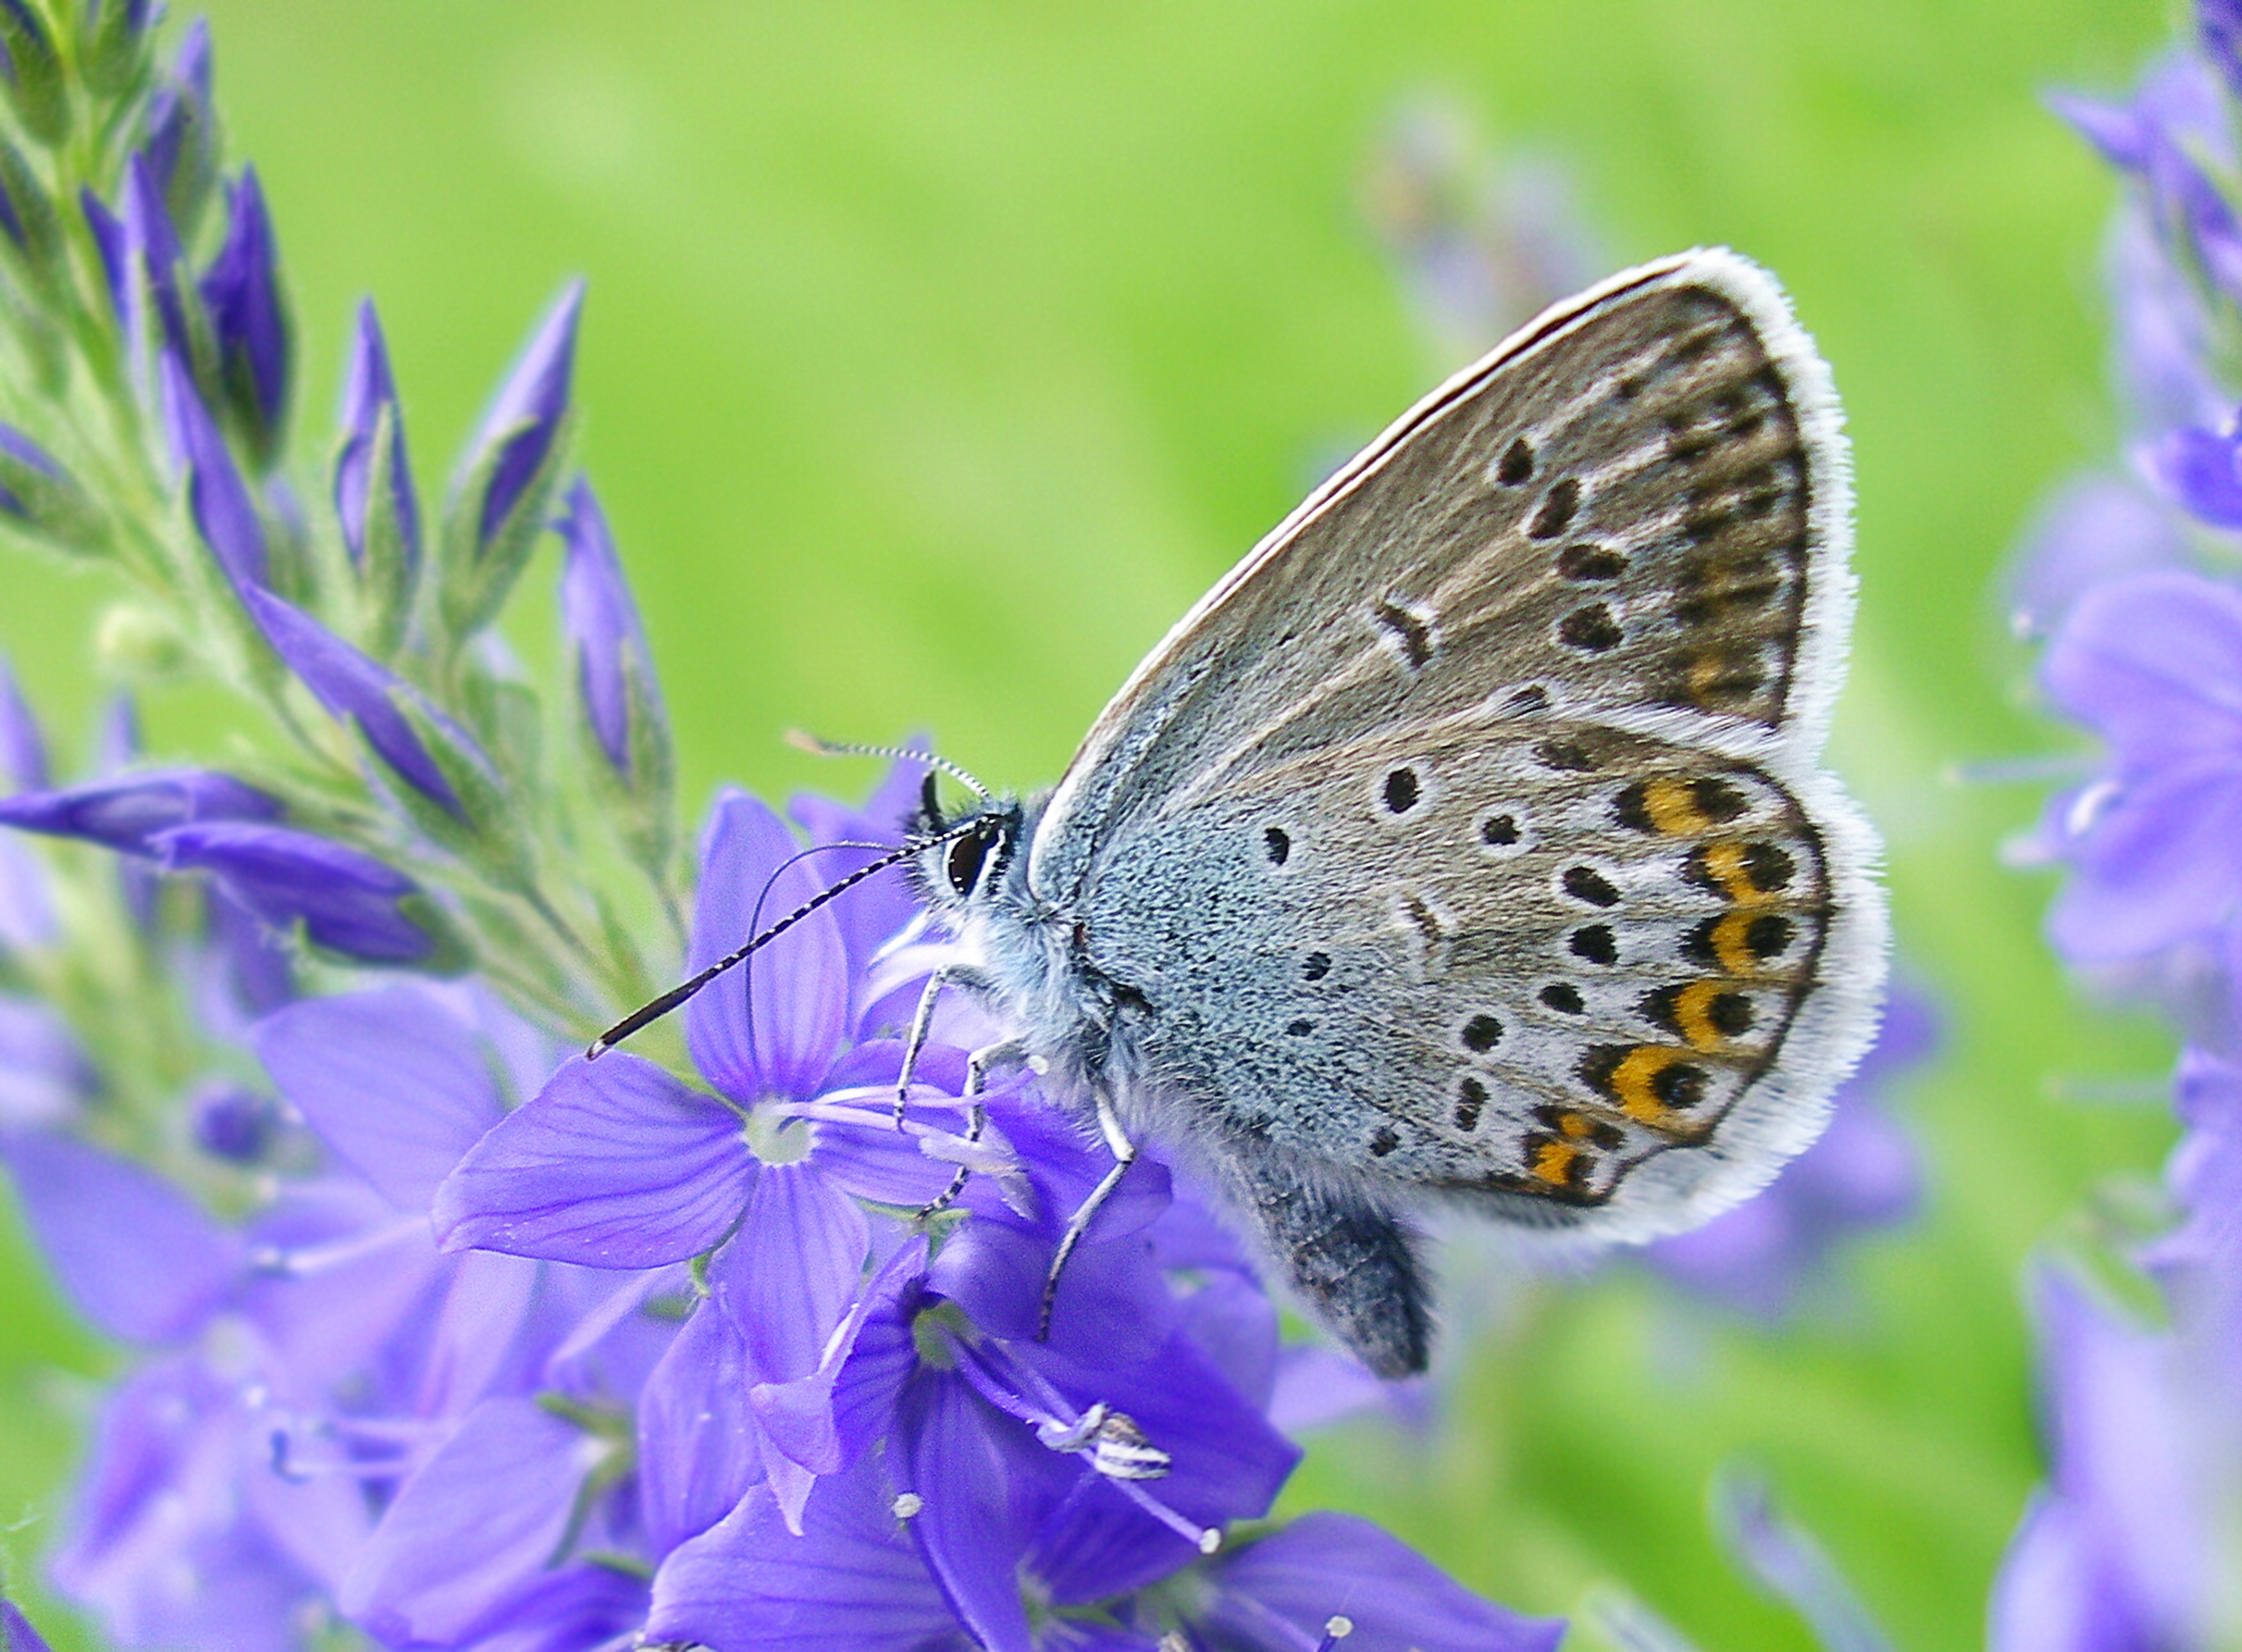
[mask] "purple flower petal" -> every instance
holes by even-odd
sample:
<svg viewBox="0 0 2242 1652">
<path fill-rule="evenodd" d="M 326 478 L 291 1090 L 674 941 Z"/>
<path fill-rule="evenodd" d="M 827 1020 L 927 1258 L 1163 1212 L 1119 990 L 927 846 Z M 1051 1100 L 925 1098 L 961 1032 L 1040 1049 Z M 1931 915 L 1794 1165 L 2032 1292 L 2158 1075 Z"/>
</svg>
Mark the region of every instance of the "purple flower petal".
<svg viewBox="0 0 2242 1652">
<path fill-rule="evenodd" d="M 126 318 L 129 301 L 127 282 L 131 253 L 128 234 L 123 223 L 89 187 L 80 191 L 79 203 L 98 255 L 114 311 L 120 319 Z"/>
<path fill-rule="evenodd" d="M 138 267 L 134 272 L 146 286 L 127 289 L 132 295 L 132 313 L 127 318 L 136 359 L 144 363 L 157 355 L 191 357 L 191 336 L 186 319 L 185 255 L 165 199 L 164 188 L 143 155 L 136 154 L 128 161 L 119 212 L 128 255 Z M 142 300 L 152 307 L 152 317 L 139 309 Z"/>
<path fill-rule="evenodd" d="M 2182 567 L 2188 554 L 2172 514 L 2130 478 L 2095 474 L 2067 485 L 2043 511 L 2030 531 L 2009 586 L 2009 608 L 2014 628 L 2021 634 L 2042 637 L 2054 633 L 2079 598 L 2101 584 L 2143 574 Z"/>
<path fill-rule="evenodd" d="M 527 1399 L 498 1398 L 485 1401 L 467 1416 L 447 1442 L 401 1487 L 338 1594 L 344 1615 L 386 1641 L 455 1643 L 483 1622 L 492 1609 L 548 1568 L 569 1528 L 579 1491 L 601 1450 L 574 1427 Z"/>
<path fill-rule="evenodd" d="M 27 1221 L 55 1272 L 81 1311 L 105 1333 L 131 1342 L 160 1343 L 187 1334 L 227 1292 L 242 1271 L 244 1259 L 238 1238 L 218 1226 L 179 1189 L 144 1167 L 61 1135 L 30 1131 L 0 1138 L 0 1153 L 14 1173 Z"/>
<path fill-rule="evenodd" d="M 2196 9 L 2198 34 L 2205 50 L 2226 83 L 2231 92 L 2242 96 L 2242 4 L 2236 0 L 2199 0 Z"/>
<path fill-rule="evenodd" d="M 2109 1652 L 2112 1649 L 2152 1648 L 2159 1644 L 2160 1625 L 2151 1620 L 2127 1588 L 2084 1511 L 2043 1491 L 2033 1498 L 1995 1580 L 1988 1612 L 1989 1652 Z"/>
<path fill-rule="evenodd" d="M 873 1436 L 883 1431 L 916 1359 L 907 1324 L 899 1321 L 899 1303 L 907 1296 L 915 1302 L 925 1267 L 928 1243 L 922 1235 L 899 1245 L 865 1285 L 845 1320 L 829 1340 L 819 1366 L 807 1375 L 787 1381 L 755 1383 L 749 1398 L 766 1444 L 785 1460 L 815 1474 L 836 1474 L 851 1464 Z M 876 1418 L 866 1413 L 867 1407 L 881 1407 Z"/>
<path fill-rule="evenodd" d="M 487 773 L 491 763 L 468 735 L 395 675 L 297 608 L 260 590 L 245 594 L 252 614 L 276 650 L 333 716 L 356 724 L 363 736 L 393 773 L 456 817 L 465 817 L 459 796 L 399 704 L 400 699 L 410 701 L 460 755 Z"/>
<path fill-rule="evenodd" d="M 245 599 L 262 591 L 268 576 L 266 540 L 256 507 L 221 432 L 205 407 L 190 374 L 173 349 L 163 351 L 158 367 L 162 414 L 175 459 L 186 473 L 191 511 L 199 534 L 236 592 Z"/>
<path fill-rule="evenodd" d="M 1044 1452 L 1018 1424 L 990 1407 L 955 1372 L 923 1371 L 905 1396 L 898 1423 L 909 1456 L 894 1472 L 921 1504 L 909 1526 L 931 1572 L 958 1618 L 986 1652 L 1032 1652 L 1032 1643 L 1017 1575 L 1034 1510 L 1029 1491 L 1048 1470 Z"/>
<path fill-rule="evenodd" d="M 2049 937 L 2058 952 L 2073 961 L 2090 964 L 2140 957 L 2216 928 L 2231 916 L 2242 885 L 2242 768 L 2214 761 L 2169 769 L 2125 786 L 2064 849 L 2076 870 L 2048 915 Z"/>
<path fill-rule="evenodd" d="M 721 1521 L 756 1481 L 762 1460 L 759 1430 L 748 1398 L 753 1380 L 745 1343 L 730 1317 L 715 1302 L 704 1300 L 690 1317 L 649 1379 L 638 1403 L 639 1485 L 652 1553 L 658 1558 Z"/>
<path fill-rule="evenodd" d="M 923 1238 L 903 1248 L 867 1293 L 859 1325 L 837 1376 L 831 1397 L 832 1431 L 844 1464 L 856 1461 L 875 1440 L 886 1437 L 918 1360 L 914 1332 L 916 1315 L 926 1303 L 923 1283 L 928 1246 Z M 773 1419 L 782 1448 L 800 1448 L 802 1443 Z"/>
<path fill-rule="evenodd" d="M 1494 1605 L 1461 1588 L 1410 1548 L 1364 1520 L 1337 1513 L 1317 1513 L 1300 1517 L 1281 1531 L 1213 1561 L 1208 1575 L 1215 1591 L 1199 1619 L 1216 1643 L 1242 1652 L 1298 1652 L 1319 1645 L 1332 1616 L 1345 1616 L 1352 1625 L 1344 1652 L 1554 1652 L 1567 1628 L 1562 1620 L 1527 1618 Z"/>
<path fill-rule="evenodd" d="M 869 1223 L 862 1207 L 804 1162 L 762 1167 L 739 1229 L 718 1255 L 711 1269 L 717 1296 L 748 1341 L 750 1365 L 759 1382 L 789 1382 L 817 1370 L 826 1345 L 860 1292 L 869 1242 Z"/>
<path fill-rule="evenodd" d="M 2025 1622 L 2051 1632 L 2047 1645 L 2187 1645 L 2200 1643 L 2201 1613 L 2220 1568 L 2216 1510 L 2223 1490 L 2205 1471 L 2203 1396 L 2191 1393 L 2183 1353 L 2173 1340 L 2123 1323 L 2059 1275 L 2043 1273 L 2037 1293 L 2051 1406 L 2051 1493 L 2031 1514 L 1995 1589 L 1994 1619 L 1999 1635 L 2012 1635 Z M 2078 1561 L 2084 1571 L 2059 1592 L 2027 1602 L 2018 1584 L 2043 1580 L 2048 1561 Z M 2098 1622 L 2137 1626 L 2138 1638 L 2114 1642 L 2084 1640 L 2083 1631 Z"/>
<path fill-rule="evenodd" d="M 375 460 L 374 445 L 384 410 L 391 420 L 391 447 L 387 455 L 392 490 L 391 504 L 401 534 L 403 555 L 408 569 L 417 568 L 421 560 L 421 529 L 419 504 L 406 450 L 402 413 L 375 309 L 370 300 L 362 304 L 346 377 L 342 418 L 346 438 L 335 467 L 334 489 L 335 510 L 352 561 L 363 563 Z"/>
<path fill-rule="evenodd" d="M 67 1026 L 44 1003 L 0 996 L 0 1136 L 15 1128 L 54 1126 L 68 1123 L 97 1085 L 97 1076 Z"/>
<path fill-rule="evenodd" d="M 2151 461 L 2152 468 L 2183 507 L 2203 521 L 2221 527 L 2242 527 L 2242 474 L 2238 473 L 2236 434 L 2190 427 L 2172 433 L 2157 449 Z"/>
<path fill-rule="evenodd" d="M 445 1248 L 482 1247 L 603 1267 L 644 1267 L 680 1260 L 708 1250 L 737 1221 L 752 1190 L 756 1165 L 740 1137 L 738 1118 L 721 1104 L 683 1085 L 653 1064 L 619 1051 L 592 1063 L 572 1059 L 531 1102 L 504 1119 L 470 1152 L 437 1193 L 433 1220 Z"/>
<path fill-rule="evenodd" d="M 724 1521 L 674 1551 L 657 1571 L 646 1633 L 649 1642 L 704 1645 L 720 1652 L 964 1652 L 956 1621 L 890 1509 L 892 1498 L 869 1461 L 852 1474 L 821 1480 L 806 1505 L 801 1537 L 789 1534 L 773 1496 L 761 1488 L 747 1496 Z"/>
<path fill-rule="evenodd" d="M 217 1383 L 195 1356 L 160 1360 L 129 1379 L 104 1407 L 70 1538 L 51 1562 L 56 1582 L 68 1594 L 94 1608 L 118 1643 L 225 1647 L 228 1652 L 299 1652 L 294 1616 L 318 1588 L 242 1511 L 241 1477 L 264 1441 L 252 1434 L 231 1387 Z"/>
<path fill-rule="evenodd" d="M 477 549 L 489 547 L 549 453 L 567 407 L 576 331 L 585 289 L 581 280 L 570 283 L 549 312 L 510 372 L 470 446 L 461 482 L 495 455 L 478 515 Z"/>
<path fill-rule="evenodd" d="M 568 1566 L 539 1579 L 503 1605 L 503 1627 L 474 1641 L 472 1652 L 578 1652 L 629 1644 L 648 1608 L 648 1584 L 644 1579 L 612 1565 L 585 1562 Z"/>
<path fill-rule="evenodd" d="M 567 554 L 560 592 L 565 629 L 574 655 L 580 702 L 599 745 L 612 769 L 627 782 L 645 780 L 632 774 L 632 713 L 634 680 L 641 702 L 658 719 L 661 705 L 652 657 L 607 520 L 587 482 L 579 476 L 567 494 L 564 513 L 555 525 Z"/>
<path fill-rule="evenodd" d="M 2242 755 L 2242 590 L 2185 572 L 2158 572 L 2104 584 L 2082 596 L 2042 661 L 2041 678 L 2056 705 L 2102 734 L 2128 764 L 2148 764 L 2196 754 Z"/>
<path fill-rule="evenodd" d="M 418 988 L 399 987 L 293 1004 L 257 1024 L 250 1043 L 284 1095 L 339 1158 L 363 1175 L 402 1211 L 426 1211 L 442 1181 L 502 1115 L 501 1103 L 481 1045 L 470 1031 Z"/>
<path fill-rule="evenodd" d="M 53 791 L 21 792 L 0 800 L 0 826 L 95 842 L 123 853 L 147 856 L 157 855 L 156 835 L 192 823 L 230 821 L 265 822 L 280 820 L 285 810 L 278 799 L 221 773 L 190 769 L 141 773 Z"/>
<path fill-rule="evenodd" d="M 258 451 L 269 454 L 279 440 L 289 397 L 292 346 L 290 326 L 278 266 L 278 249 L 254 168 L 245 167 L 228 196 L 229 220 L 225 239 L 199 285 L 219 353 L 219 373 L 227 395 L 254 435 Z"/>
<path fill-rule="evenodd" d="M 44 736 L 4 656 L 0 656 L 0 775 L 15 792 L 44 790 L 48 785 L 48 762 Z M 15 437 L 15 433 L 0 426 L 5 437 Z"/>
<path fill-rule="evenodd" d="M 373 964 L 410 964 L 429 958 L 436 950 L 433 937 L 401 911 L 399 903 L 420 892 L 412 880 L 361 851 L 301 831 L 252 823 L 218 823 L 183 826 L 158 833 L 151 840 L 167 871 L 205 870 L 212 874 L 230 895 L 271 928 L 286 934 L 300 923 L 312 942 L 335 953 Z"/>
<path fill-rule="evenodd" d="M 49 1645 L 12 1602 L 0 1600 L 0 1652 L 50 1652 Z"/>
<path fill-rule="evenodd" d="M 684 1011 L 688 1044 L 701 1072 L 732 1099 L 748 1105 L 767 1095 L 803 1098 L 815 1093 L 839 1050 L 847 1021 L 846 956 L 829 907 L 812 914 L 690 1002 Z M 755 931 L 807 903 L 822 886 L 815 857 L 796 861 L 802 847 L 768 806 L 742 792 L 729 789 L 719 796 L 702 841 L 701 878 L 687 969 L 698 971 L 737 948 Z"/>
</svg>

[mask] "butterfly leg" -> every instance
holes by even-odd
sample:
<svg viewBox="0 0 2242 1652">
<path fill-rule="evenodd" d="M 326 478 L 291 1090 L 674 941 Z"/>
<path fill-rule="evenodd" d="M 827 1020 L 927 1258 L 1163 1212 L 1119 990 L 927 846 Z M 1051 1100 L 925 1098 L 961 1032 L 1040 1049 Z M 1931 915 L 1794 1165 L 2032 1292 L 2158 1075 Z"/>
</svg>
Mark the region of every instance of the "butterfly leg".
<svg viewBox="0 0 2242 1652">
<path fill-rule="evenodd" d="M 908 1093 L 918 1059 L 929 1038 L 932 1017 L 943 988 L 950 984 L 952 973 L 949 968 L 938 968 L 930 974 L 916 1006 L 905 1044 L 896 1087 L 893 1113 L 894 1125 L 899 1132 L 904 1125 Z"/>
<path fill-rule="evenodd" d="M 1044 1286 L 1036 1335 L 1037 1342 L 1047 1340 L 1057 1287 L 1065 1266 L 1104 1204 L 1110 1199 L 1138 1153 L 1136 1145 L 1131 1141 L 1109 1102 L 1101 1097 L 1096 1111 L 1099 1128 L 1116 1162 L 1071 1216 L 1057 1247 Z"/>
<path fill-rule="evenodd" d="M 968 1142 L 978 1143 L 986 1123 L 986 1107 L 977 1099 L 985 1085 L 987 1073 L 993 1068 L 1018 1064 L 1025 1059 L 1025 1047 L 1013 1040 L 985 1047 L 969 1057 L 963 1098 L 970 1103 Z M 916 1213 L 919 1219 L 928 1219 L 949 1206 L 962 1193 L 971 1174 L 970 1166 L 961 1165 L 945 1192 Z"/>
</svg>

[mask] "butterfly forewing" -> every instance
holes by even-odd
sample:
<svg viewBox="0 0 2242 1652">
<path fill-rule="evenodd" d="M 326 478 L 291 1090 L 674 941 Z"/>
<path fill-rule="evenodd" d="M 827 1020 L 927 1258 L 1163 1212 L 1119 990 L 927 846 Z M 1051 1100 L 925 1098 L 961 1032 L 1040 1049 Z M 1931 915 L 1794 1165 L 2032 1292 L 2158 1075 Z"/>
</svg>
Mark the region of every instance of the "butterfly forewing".
<svg viewBox="0 0 2242 1652">
<path fill-rule="evenodd" d="M 1776 737 L 1826 692 L 1820 622 L 1848 597 L 1831 529 L 1842 533 L 1845 483 L 1817 362 L 1803 346 L 1767 278 L 1730 255 L 1699 253 L 1647 267 L 1555 313 L 1427 400 L 1306 503 L 1178 627 L 1104 715 L 1062 784 L 1034 850 L 1037 890 L 1063 900 L 1145 813 L 1187 809 L 1199 794 L 1396 718 L 1427 720 L 1509 700 L 1572 714 L 1669 711 Z"/>
</svg>

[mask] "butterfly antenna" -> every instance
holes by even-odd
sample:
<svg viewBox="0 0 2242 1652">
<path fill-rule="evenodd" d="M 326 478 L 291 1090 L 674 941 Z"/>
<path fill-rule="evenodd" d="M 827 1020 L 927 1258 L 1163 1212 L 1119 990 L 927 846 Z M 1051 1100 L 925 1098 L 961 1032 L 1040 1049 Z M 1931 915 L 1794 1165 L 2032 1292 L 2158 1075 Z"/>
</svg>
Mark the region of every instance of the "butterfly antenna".
<svg viewBox="0 0 2242 1652">
<path fill-rule="evenodd" d="M 762 947 L 858 883 L 923 850 L 983 830 L 983 823 L 977 817 L 930 836 L 911 840 L 844 876 L 794 910 L 778 919 L 744 944 L 688 980 L 651 1001 L 606 1031 L 585 1050 L 586 1059 L 595 1059 L 628 1037 L 680 1007 L 720 976 L 744 962 Z"/>
<path fill-rule="evenodd" d="M 792 730 L 785 736 L 788 742 L 797 749 L 825 756 L 860 755 L 917 762 L 947 773 L 973 790 L 985 805 L 997 802 L 991 790 L 963 767 L 936 754 L 901 748 L 849 742 L 829 742 L 800 730 Z"/>
</svg>

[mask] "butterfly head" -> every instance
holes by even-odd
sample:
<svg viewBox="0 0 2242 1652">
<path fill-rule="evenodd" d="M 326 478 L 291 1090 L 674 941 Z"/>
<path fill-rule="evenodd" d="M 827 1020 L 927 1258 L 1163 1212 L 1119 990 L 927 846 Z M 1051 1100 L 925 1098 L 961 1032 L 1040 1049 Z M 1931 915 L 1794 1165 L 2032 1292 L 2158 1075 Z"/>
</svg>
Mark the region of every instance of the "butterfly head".
<svg viewBox="0 0 2242 1652">
<path fill-rule="evenodd" d="M 1025 811 L 1017 798 L 983 798 L 975 810 L 953 819 L 943 811 L 937 792 L 935 776 L 930 770 L 925 779 L 919 804 L 904 823 L 910 836 L 928 841 L 910 863 L 917 890 L 930 910 L 955 931 L 959 921 L 983 907 L 1010 868 L 1025 825 Z"/>
</svg>

